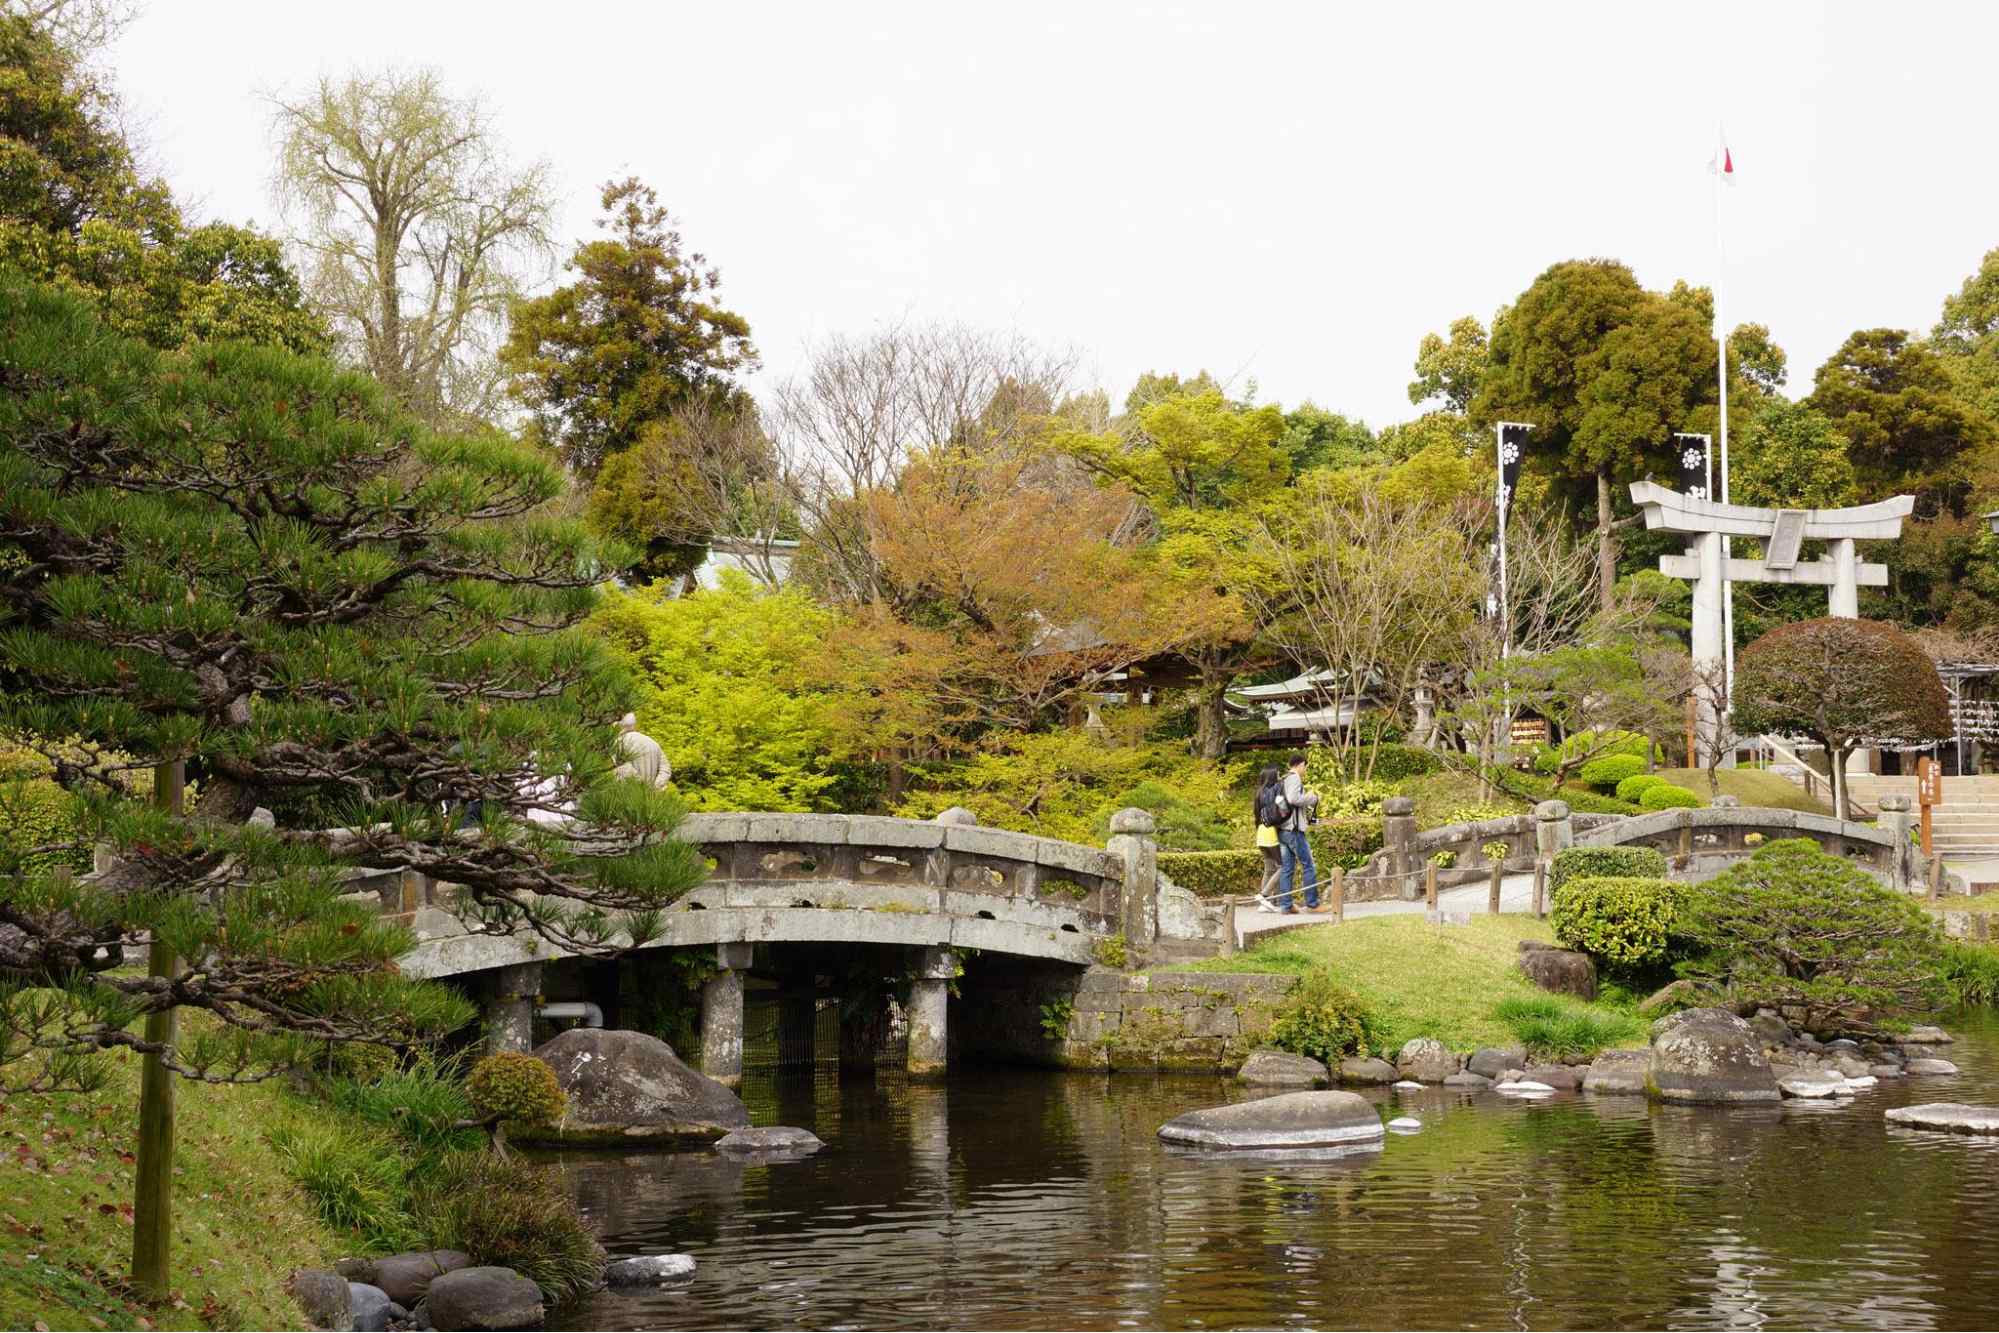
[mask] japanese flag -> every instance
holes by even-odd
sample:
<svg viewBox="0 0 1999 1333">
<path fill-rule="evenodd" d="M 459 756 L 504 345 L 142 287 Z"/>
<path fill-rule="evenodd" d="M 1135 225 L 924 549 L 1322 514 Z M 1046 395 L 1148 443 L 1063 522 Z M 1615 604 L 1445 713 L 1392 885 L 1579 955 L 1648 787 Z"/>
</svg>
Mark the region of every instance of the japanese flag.
<svg viewBox="0 0 1999 1333">
<path fill-rule="evenodd" d="M 1724 142 L 1720 147 L 1717 156 L 1709 161 L 1709 170 L 1719 174 L 1723 184 L 1734 185 L 1736 177 L 1731 152 Z"/>
</svg>

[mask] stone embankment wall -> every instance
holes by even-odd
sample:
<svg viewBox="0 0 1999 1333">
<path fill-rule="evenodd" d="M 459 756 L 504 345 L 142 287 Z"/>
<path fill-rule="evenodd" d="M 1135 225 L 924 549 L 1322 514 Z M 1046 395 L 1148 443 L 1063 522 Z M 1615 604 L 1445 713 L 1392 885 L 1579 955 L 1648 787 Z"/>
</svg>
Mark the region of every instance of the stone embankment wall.
<svg viewBox="0 0 1999 1333">
<path fill-rule="evenodd" d="M 1079 973 L 1069 970 L 1011 968 L 1005 976 L 979 974 L 966 993 L 978 998 L 953 1010 L 954 1056 L 1078 1070 L 1233 1073 L 1252 1050 L 1265 1044 L 1278 1009 L 1297 979 L 1291 975 L 1204 973 L 1127 973 L 1103 966 Z"/>
</svg>

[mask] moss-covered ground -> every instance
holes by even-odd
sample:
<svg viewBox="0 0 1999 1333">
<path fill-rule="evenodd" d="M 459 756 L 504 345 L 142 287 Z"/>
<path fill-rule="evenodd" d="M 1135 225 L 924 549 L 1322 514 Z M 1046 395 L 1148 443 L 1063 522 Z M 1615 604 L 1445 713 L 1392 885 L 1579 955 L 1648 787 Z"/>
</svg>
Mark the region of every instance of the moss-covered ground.
<svg viewBox="0 0 1999 1333">
<path fill-rule="evenodd" d="M 1414 914 L 1376 917 L 1287 931 L 1237 955 L 1185 965 L 1186 970 L 1233 972 L 1305 972 L 1322 966 L 1369 1003 L 1381 1025 L 1381 1047 L 1392 1051 L 1412 1037 L 1431 1036 L 1460 1051 L 1486 1045 L 1507 1045 L 1523 1041 L 1522 1017 L 1501 1017 L 1502 1006 L 1551 1013 L 1569 1028 L 1594 1031 L 1611 1045 L 1643 1046 L 1646 1026 L 1633 1015 L 1628 996 L 1609 988 L 1597 1003 L 1556 999 L 1527 981 L 1516 965 L 1521 940 L 1552 940 L 1547 923 L 1526 915 L 1475 915 L 1467 925 L 1435 926 Z"/>
<path fill-rule="evenodd" d="M 324 1264 L 344 1250 L 281 1167 L 265 1136 L 270 1126 L 296 1111 L 292 1097 L 275 1083 L 235 1087 L 178 1082 L 172 1300 L 157 1305 L 140 1302 L 124 1285 L 130 1262 L 139 1059 L 114 1055 L 109 1083 L 92 1093 L 0 1097 L 0 1329 L 271 1329 L 304 1327 L 301 1313 L 282 1288 L 294 1267 Z"/>
</svg>

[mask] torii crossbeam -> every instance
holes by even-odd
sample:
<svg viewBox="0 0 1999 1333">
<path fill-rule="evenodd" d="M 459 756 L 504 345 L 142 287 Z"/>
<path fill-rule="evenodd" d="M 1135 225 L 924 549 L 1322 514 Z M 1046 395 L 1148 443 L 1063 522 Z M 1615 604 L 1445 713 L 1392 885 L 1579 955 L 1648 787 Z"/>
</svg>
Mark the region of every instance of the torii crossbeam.
<svg viewBox="0 0 1999 1333">
<path fill-rule="evenodd" d="M 1694 498 L 1649 481 L 1631 483 L 1631 500 L 1642 509 L 1648 530 L 1684 534 L 1697 539 L 1684 555 L 1662 555 L 1659 568 L 1665 575 L 1693 580 L 1692 655 L 1697 670 L 1724 658 L 1724 583 L 1763 582 L 1827 586 L 1830 617 L 1858 618 L 1858 587 L 1887 585 L 1886 566 L 1858 561 L 1857 540 L 1895 540 L 1913 508 L 1913 496 L 1904 495 L 1871 504 L 1834 509 L 1774 509 L 1727 504 Z M 1740 536 L 1760 540 L 1766 549 L 1763 559 L 1741 559 L 1725 555 L 1724 538 Z M 1813 561 L 1800 561 L 1799 554 L 1806 539 L 1829 542 L 1829 555 Z M 1704 736 L 1714 736 L 1711 700 L 1700 698 Z"/>
</svg>

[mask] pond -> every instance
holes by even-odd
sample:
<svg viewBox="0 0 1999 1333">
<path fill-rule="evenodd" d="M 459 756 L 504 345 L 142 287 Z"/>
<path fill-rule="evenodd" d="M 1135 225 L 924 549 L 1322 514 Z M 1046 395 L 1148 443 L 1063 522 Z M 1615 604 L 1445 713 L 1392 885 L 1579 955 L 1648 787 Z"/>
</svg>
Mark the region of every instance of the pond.
<svg viewBox="0 0 1999 1333">
<path fill-rule="evenodd" d="M 744 1167 L 709 1153 L 555 1158 L 614 1255 L 690 1251 L 702 1267 L 679 1288 L 606 1291 L 559 1315 L 561 1326 L 592 1329 L 1298 1327 L 1999 1328 L 1999 1141 L 1890 1129 L 1881 1113 L 1892 1105 L 1941 1100 L 1999 1102 L 1999 1022 L 1983 1014 L 1951 1023 L 1961 1077 L 1889 1081 L 1841 1106 L 1796 1103 L 1757 1111 L 1650 1107 L 1641 1099 L 1562 1095 L 1536 1104 L 1443 1092 L 1379 1093 L 1385 1113 L 1418 1116 L 1424 1129 L 1353 1159 L 1295 1163 L 1188 1154 L 1161 1146 L 1154 1131 L 1178 1112 L 1251 1095 L 1219 1079 L 967 1071 L 940 1086 L 821 1072 L 749 1080 L 744 1091 L 756 1123 L 811 1127 L 829 1146 L 806 1161 Z"/>
</svg>

